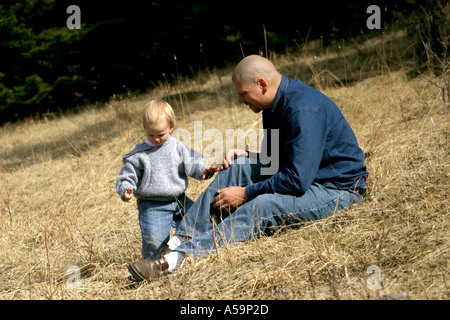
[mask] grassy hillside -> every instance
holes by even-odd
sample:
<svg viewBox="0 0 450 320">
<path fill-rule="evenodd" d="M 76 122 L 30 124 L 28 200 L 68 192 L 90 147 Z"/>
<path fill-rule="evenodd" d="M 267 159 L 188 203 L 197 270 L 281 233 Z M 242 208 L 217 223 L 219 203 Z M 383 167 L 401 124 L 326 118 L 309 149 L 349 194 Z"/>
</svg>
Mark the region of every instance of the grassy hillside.
<svg viewBox="0 0 450 320">
<path fill-rule="evenodd" d="M 140 258 L 141 244 L 136 205 L 123 203 L 115 192 L 115 181 L 122 164 L 121 157 L 145 137 L 139 118 L 143 102 L 151 98 L 167 98 L 179 116 L 177 128 L 192 130 L 194 121 L 202 121 L 203 131 L 214 128 L 223 132 L 227 129 L 257 129 L 261 127 L 260 117 L 238 104 L 230 79 L 231 69 L 202 72 L 194 79 L 182 79 L 176 84 L 166 83 L 145 95 L 112 98 L 108 104 L 91 108 L 81 113 L 56 118 L 50 115 L 43 121 L 30 120 L 0 128 L 0 186 L 0 299 L 368 299 L 394 293 L 409 299 L 448 299 L 449 209 L 449 101 L 443 101 L 444 76 L 424 73 L 415 78 L 408 77 L 407 56 L 411 44 L 401 31 L 378 38 L 334 43 L 325 49 L 317 41 L 299 45 L 299 51 L 286 56 L 270 55 L 276 66 L 286 75 L 316 86 L 336 102 L 353 128 L 364 152 L 370 177 L 367 182 L 370 192 L 361 204 L 335 216 L 253 241 L 229 245 L 215 254 L 196 261 L 188 260 L 178 272 L 154 282 L 137 284 L 130 279 L 125 265 Z M 208 183 L 191 180 L 187 194 L 196 199 Z M 68 270 L 72 265 L 81 269 L 79 288 L 73 288 Z M 371 265 L 379 269 L 379 290 L 366 285 L 375 276 L 367 272 Z M 212 142 L 204 141 L 203 148 Z"/>
</svg>

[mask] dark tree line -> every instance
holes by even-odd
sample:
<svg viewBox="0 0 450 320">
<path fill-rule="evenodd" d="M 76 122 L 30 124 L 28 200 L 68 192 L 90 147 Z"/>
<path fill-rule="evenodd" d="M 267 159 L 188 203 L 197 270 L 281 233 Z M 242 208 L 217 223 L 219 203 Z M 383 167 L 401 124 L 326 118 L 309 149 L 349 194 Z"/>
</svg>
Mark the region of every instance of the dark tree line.
<svg viewBox="0 0 450 320">
<path fill-rule="evenodd" d="M 111 95 L 148 89 L 163 79 L 163 73 L 171 80 L 175 74 L 186 76 L 206 68 L 221 67 L 239 60 L 245 54 L 257 53 L 264 50 L 268 42 L 270 50 L 282 53 L 294 44 L 294 40 L 322 38 L 325 44 L 332 39 L 350 37 L 361 32 L 368 32 L 366 22 L 368 15 L 365 11 L 370 4 L 378 4 L 382 9 L 383 27 L 393 22 L 396 16 L 410 21 L 424 12 L 432 12 L 431 19 L 438 16 L 446 1 L 436 0 L 417 1 L 413 0 L 380 1 L 357 0 L 322 2 L 316 1 L 303 6 L 303 2 L 297 4 L 292 1 L 259 2 L 230 0 L 221 2 L 208 0 L 186 1 L 177 0 L 151 1 L 110 1 L 24 0 L 16 1 L 2 0 L 0 7 L 0 122 L 12 121 L 30 116 L 38 116 L 47 112 L 62 111 L 89 103 L 107 100 Z M 65 11 L 69 5 L 78 5 L 81 11 L 81 29 L 68 29 L 65 24 L 70 15 Z M 426 36 L 433 38 L 434 29 L 430 29 Z"/>
</svg>

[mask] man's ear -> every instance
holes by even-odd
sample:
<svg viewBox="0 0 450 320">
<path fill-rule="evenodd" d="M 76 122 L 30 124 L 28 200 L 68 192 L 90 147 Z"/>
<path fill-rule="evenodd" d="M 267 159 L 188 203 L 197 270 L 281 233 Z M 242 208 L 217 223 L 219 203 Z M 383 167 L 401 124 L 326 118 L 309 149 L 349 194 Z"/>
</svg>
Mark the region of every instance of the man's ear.
<svg viewBox="0 0 450 320">
<path fill-rule="evenodd" d="M 257 84 L 262 91 L 263 95 L 264 94 L 267 92 L 268 88 L 268 83 L 266 79 L 262 78 L 258 78 L 257 83 Z"/>
</svg>

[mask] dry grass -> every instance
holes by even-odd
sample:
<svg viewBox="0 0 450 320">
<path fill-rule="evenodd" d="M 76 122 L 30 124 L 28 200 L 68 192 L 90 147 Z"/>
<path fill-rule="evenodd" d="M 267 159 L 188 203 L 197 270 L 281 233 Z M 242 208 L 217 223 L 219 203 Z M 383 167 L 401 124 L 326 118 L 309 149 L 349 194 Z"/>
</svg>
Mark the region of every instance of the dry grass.
<svg viewBox="0 0 450 320">
<path fill-rule="evenodd" d="M 448 299 L 449 206 L 449 104 L 443 102 L 440 89 L 429 80 L 438 83 L 441 79 L 428 74 L 409 80 L 404 69 L 388 67 L 373 39 L 368 43 L 374 48 L 372 52 L 361 44 L 333 55 L 333 69 L 309 62 L 310 54 L 275 57 L 275 62 L 287 73 L 296 73 L 306 67 L 314 76 L 333 75 L 330 79 L 359 78 L 353 86 L 341 87 L 322 82 L 324 92 L 338 104 L 353 128 L 367 157 L 370 193 L 361 205 L 329 218 L 248 242 L 229 245 L 212 255 L 196 261 L 188 260 L 178 272 L 154 282 L 137 284 L 130 280 L 125 265 L 140 258 L 140 237 L 136 206 L 121 202 L 114 189 L 115 181 L 121 166 L 121 157 L 143 138 L 138 112 L 144 100 L 157 97 L 167 97 L 180 116 L 178 126 L 192 131 L 194 120 L 203 120 L 203 129 L 260 128 L 259 116 L 236 104 L 229 77 L 220 77 L 217 72 L 198 79 L 186 80 L 177 85 L 166 85 L 143 96 L 114 99 L 104 107 L 45 121 L 29 121 L 0 128 L 0 180 L 2 191 L 0 199 L 0 299 L 367 299 L 395 292 L 406 293 L 409 299 Z M 371 264 L 380 268 L 381 289 L 369 289 L 365 283 L 370 276 L 366 271 Z M 68 287 L 68 268 L 74 265 L 81 268 L 80 289 Z M 191 181 L 187 194 L 195 199 L 206 186 L 205 182 Z M 353 56 L 354 49 L 367 51 L 365 61 Z M 361 72 L 360 65 L 373 73 Z M 303 81 L 312 80 L 308 74 Z"/>
</svg>

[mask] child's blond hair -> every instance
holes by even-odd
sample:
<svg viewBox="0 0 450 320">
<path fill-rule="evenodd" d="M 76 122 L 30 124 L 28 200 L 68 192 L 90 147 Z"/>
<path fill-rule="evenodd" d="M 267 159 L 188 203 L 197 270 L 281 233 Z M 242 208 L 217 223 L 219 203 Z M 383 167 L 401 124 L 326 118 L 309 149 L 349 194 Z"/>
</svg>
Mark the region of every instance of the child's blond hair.
<svg viewBox="0 0 450 320">
<path fill-rule="evenodd" d="M 170 127 L 175 127 L 175 116 L 174 112 L 172 108 L 166 101 L 162 100 L 151 100 L 145 104 L 143 110 L 142 115 L 142 119 L 145 125 L 146 124 L 152 125 L 155 124 L 163 117 L 169 122 Z"/>
</svg>

